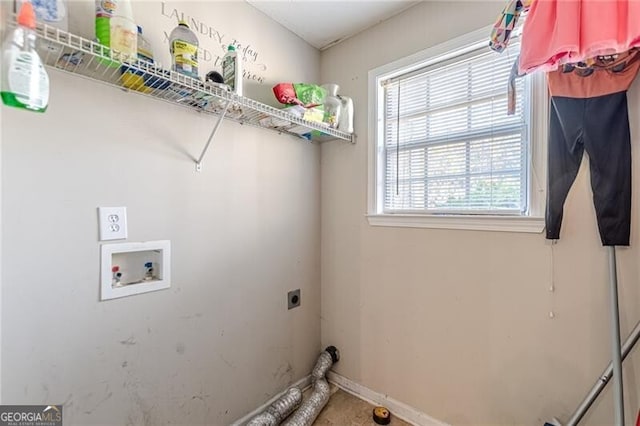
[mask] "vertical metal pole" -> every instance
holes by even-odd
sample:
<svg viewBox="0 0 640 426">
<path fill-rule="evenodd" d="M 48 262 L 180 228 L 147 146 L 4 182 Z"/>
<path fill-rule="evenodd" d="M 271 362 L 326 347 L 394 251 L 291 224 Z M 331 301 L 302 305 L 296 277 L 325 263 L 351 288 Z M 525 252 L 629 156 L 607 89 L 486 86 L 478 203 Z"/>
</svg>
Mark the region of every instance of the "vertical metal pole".
<svg viewBox="0 0 640 426">
<path fill-rule="evenodd" d="M 615 426 L 625 426 L 624 417 L 623 382 L 620 335 L 619 312 L 618 297 L 617 272 L 615 246 L 608 246 L 609 262 L 611 317 L 612 350 L 613 382 L 615 417 Z"/>
</svg>

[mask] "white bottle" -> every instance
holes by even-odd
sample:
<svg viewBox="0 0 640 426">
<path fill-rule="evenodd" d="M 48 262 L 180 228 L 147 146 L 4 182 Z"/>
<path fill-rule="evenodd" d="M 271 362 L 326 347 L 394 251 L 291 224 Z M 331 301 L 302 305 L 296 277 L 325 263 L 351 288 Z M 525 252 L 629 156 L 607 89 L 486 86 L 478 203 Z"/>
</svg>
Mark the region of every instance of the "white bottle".
<svg viewBox="0 0 640 426">
<path fill-rule="evenodd" d="M 353 120 L 354 115 L 353 102 L 350 97 L 339 95 L 338 96 L 342 103 L 342 110 L 339 118 L 338 125 L 338 130 L 343 131 L 347 133 L 354 133 Z"/>
<path fill-rule="evenodd" d="M 48 105 L 49 97 L 49 79 L 40 58 L 35 50 L 35 14 L 31 2 L 24 2 L 21 7 L 18 17 L 18 26 L 13 30 L 7 32 L 7 37 L 2 48 L 2 77 L 0 93 L 2 100 L 6 105 L 44 113 Z"/>
<path fill-rule="evenodd" d="M 236 51 L 234 46 L 230 45 L 229 44 L 227 53 L 224 55 L 222 63 L 224 83 L 228 85 L 234 93 L 240 96 L 243 94 L 243 79 L 242 62 Z"/>
<path fill-rule="evenodd" d="M 137 55 L 137 26 L 134 19 L 130 0 L 118 0 L 117 5 L 110 20 L 110 47 L 113 53 L 114 59 L 123 62 L 135 62 Z"/>
</svg>

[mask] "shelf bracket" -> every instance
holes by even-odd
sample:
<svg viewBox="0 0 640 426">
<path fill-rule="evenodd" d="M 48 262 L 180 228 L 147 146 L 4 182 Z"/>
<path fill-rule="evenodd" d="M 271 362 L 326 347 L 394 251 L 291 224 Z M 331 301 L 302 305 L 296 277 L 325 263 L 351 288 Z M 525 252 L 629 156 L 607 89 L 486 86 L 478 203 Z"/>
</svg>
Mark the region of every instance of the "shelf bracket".
<svg viewBox="0 0 640 426">
<path fill-rule="evenodd" d="M 224 108 L 222 112 L 219 116 L 206 143 L 200 156 L 196 162 L 196 171 L 200 172 L 202 169 L 202 162 L 205 155 L 210 145 L 222 122 L 226 114 L 231 103 L 230 99 L 226 103 Z"/>
</svg>

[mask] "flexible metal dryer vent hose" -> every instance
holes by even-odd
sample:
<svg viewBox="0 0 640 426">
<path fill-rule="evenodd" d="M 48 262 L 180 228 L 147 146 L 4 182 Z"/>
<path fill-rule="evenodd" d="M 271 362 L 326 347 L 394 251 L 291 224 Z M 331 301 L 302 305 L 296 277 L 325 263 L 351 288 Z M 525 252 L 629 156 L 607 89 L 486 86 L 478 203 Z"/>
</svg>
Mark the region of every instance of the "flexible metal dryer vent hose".
<svg viewBox="0 0 640 426">
<path fill-rule="evenodd" d="M 266 410 L 250 419 L 245 426 L 277 426 L 299 406 L 302 401 L 302 391 L 297 387 L 291 387 L 285 394 L 270 405 Z"/>
<path fill-rule="evenodd" d="M 284 426 L 311 426 L 328 401 L 330 396 L 330 388 L 325 376 L 334 363 L 339 361 L 339 351 L 333 346 L 329 346 L 321 353 L 311 374 L 312 384 L 312 393 L 283 425 Z"/>
<path fill-rule="evenodd" d="M 313 390 L 311 395 L 307 401 L 296 411 L 286 423 L 287 426 L 308 426 L 312 424 L 328 401 L 330 396 L 330 389 L 325 377 L 326 374 L 333 364 L 339 360 L 339 351 L 333 346 L 329 346 L 320 355 L 312 371 L 311 377 Z M 270 405 L 266 410 L 250 419 L 244 426 L 276 426 L 281 424 L 283 420 L 289 416 L 300 404 L 302 400 L 302 391 L 297 387 L 292 387 L 285 394 Z"/>
</svg>

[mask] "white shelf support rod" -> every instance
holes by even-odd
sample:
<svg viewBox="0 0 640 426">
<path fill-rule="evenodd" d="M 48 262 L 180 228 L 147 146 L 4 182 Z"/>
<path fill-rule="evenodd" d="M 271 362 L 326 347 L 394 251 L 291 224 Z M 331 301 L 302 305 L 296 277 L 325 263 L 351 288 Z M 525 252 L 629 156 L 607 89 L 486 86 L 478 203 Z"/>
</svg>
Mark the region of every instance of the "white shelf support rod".
<svg viewBox="0 0 640 426">
<path fill-rule="evenodd" d="M 200 172 L 202 169 L 202 162 L 205 155 L 207 151 L 225 116 L 231 103 L 230 100 L 226 102 L 224 109 L 218 118 L 206 143 L 200 156 L 196 162 L 196 171 Z"/>
<path fill-rule="evenodd" d="M 577 426 L 579 423 L 605 387 L 612 377 L 613 371 L 612 373 L 613 367 L 611 361 L 600 376 L 581 404 L 579 406 L 569 420 L 564 426 Z M 622 362 L 626 357 L 640 339 L 640 321 L 639 321 L 622 346 L 621 357 Z"/>
</svg>

